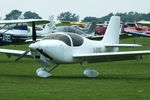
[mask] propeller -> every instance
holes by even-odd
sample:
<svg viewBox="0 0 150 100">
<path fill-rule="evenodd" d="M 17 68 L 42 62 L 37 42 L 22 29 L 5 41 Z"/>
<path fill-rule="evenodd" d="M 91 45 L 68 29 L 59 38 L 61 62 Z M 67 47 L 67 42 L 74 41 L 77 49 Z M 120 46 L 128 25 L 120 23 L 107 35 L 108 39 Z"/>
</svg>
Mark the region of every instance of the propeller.
<svg viewBox="0 0 150 100">
<path fill-rule="evenodd" d="M 16 61 L 20 60 L 22 58 L 27 55 L 30 51 L 31 50 L 28 50 L 26 51 L 15 60 Z"/>
<path fill-rule="evenodd" d="M 35 42 L 36 42 L 36 31 L 35 26 L 35 22 L 32 22 L 32 41 Z"/>
<path fill-rule="evenodd" d="M 36 41 L 36 35 L 35 22 L 33 20 L 32 25 L 32 42 L 35 43 Z M 15 61 L 17 61 L 24 57 L 25 56 L 30 52 L 30 50 L 26 50 L 23 54 L 18 57 Z"/>
</svg>

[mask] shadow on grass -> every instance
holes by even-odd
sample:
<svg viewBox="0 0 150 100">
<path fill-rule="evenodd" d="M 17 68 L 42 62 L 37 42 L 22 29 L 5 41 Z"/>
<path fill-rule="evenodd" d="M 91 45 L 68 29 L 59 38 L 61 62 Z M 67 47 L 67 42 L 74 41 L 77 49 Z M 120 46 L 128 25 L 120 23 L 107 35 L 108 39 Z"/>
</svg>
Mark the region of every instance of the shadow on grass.
<svg viewBox="0 0 150 100">
<path fill-rule="evenodd" d="M 0 78 L 33 78 L 31 79 L 35 78 L 39 78 L 37 76 L 31 75 L 13 75 L 7 74 L 9 75 L 5 74 L 0 74 Z"/>
<path fill-rule="evenodd" d="M 137 75 L 133 76 L 135 75 L 131 75 L 127 74 L 129 75 L 111 75 L 101 76 L 94 78 L 88 78 L 84 76 L 52 76 L 48 78 L 45 78 L 46 79 L 79 79 L 92 80 L 90 79 L 95 80 L 150 80 L 150 76 L 148 77 L 149 76 Z M 21 78 L 36 79 L 44 79 L 44 78 L 40 78 L 35 75 L 14 75 L 0 74 L 0 78 Z"/>
<path fill-rule="evenodd" d="M 53 76 L 49 78 L 54 79 L 88 79 L 101 80 L 150 80 L 150 77 L 146 77 L 142 76 L 138 75 L 140 76 L 126 75 L 110 75 L 112 76 L 106 75 L 108 76 L 101 76 L 94 78 L 89 78 L 82 76 Z"/>
<path fill-rule="evenodd" d="M 110 80 L 108 79 L 115 80 L 150 80 L 150 76 L 142 75 L 136 75 L 130 74 L 132 75 L 128 74 L 125 74 L 127 75 L 109 75 L 98 77 L 101 79 L 106 79 Z"/>
</svg>

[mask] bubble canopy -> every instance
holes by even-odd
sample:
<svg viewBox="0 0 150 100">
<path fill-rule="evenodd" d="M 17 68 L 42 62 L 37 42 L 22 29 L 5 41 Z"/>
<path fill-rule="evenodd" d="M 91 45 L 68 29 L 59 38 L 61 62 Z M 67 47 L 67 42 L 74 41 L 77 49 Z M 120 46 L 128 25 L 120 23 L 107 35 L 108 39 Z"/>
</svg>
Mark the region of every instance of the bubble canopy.
<svg viewBox="0 0 150 100">
<path fill-rule="evenodd" d="M 84 41 L 82 37 L 76 34 L 72 33 L 63 34 L 59 33 L 53 33 L 43 38 L 43 40 L 59 40 L 63 42 L 69 46 L 75 46 L 73 47 L 81 46 L 82 45 Z"/>
</svg>

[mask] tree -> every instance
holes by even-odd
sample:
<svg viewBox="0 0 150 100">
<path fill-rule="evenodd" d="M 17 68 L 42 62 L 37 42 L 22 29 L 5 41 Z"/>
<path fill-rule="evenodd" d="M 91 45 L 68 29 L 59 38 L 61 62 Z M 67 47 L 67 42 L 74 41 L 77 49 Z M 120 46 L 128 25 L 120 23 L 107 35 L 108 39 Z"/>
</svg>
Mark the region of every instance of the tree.
<svg viewBox="0 0 150 100">
<path fill-rule="evenodd" d="M 28 11 L 24 13 L 25 20 L 26 19 L 42 19 L 42 17 L 41 17 L 36 13 L 34 12 Z"/>
<path fill-rule="evenodd" d="M 79 21 L 79 15 L 73 14 L 68 11 L 69 12 L 62 12 L 57 18 L 58 20 L 65 21 Z"/>
<path fill-rule="evenodd" d="M 86 17 L 81 21 L 84 22 L 94 22 L 92 21 L 98 22 L 98 18 L 94 17 L 92 17 L 88 16 L 90 17 Z"/>
<path fill-rule="evenodd" d="M 18 18 L 21 14 L 22 12 L 18 10 L 13 10 L 8 14 L 6 14 L 6 16 L 5 20 L 11 20 L 18 19 Z"/>
</svg>

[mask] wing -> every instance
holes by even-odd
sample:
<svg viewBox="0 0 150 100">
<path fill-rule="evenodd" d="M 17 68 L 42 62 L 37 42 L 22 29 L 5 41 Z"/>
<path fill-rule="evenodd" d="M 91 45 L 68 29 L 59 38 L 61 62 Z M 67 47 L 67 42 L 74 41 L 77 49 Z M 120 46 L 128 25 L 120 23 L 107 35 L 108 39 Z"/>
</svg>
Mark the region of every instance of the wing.
<svg viewBox="0 0 150 100">
<path fill-rule="evenodd" d="M 124 32 L 135 35 L 147 37 L 150 37 L 150 34 L 143 33 L 130 31 L 126 30 L 124 30 Z"/>
<path fill-rule="evenodd" d="M 45 24 L 49 23 L 51 21 L 44 19 L 26 19 L 20 20 L 21 19 L 17 20 L 0 20 L 0 24 L 11 24 L 22 23 L 26 23 L 31 24 L 29 23 L 35 22 L 36 25 Z"/>
<path fill-rule="evenodd" d="M 3 53 L 6 54 L 9 58 L 11 55 L 18 56 L 24 53 L 25 51 L 20 50 L 16 50 L 4 49 L 0 49 L 0 53 Z M 30 57 L 31 57 L 31 53 L 30 52 L 25 56 Z"/>
<path fill-rule="evenodd" d="M 143 51 L 135 51 L 121 52 L 114 52 L 102 53 L 98 53 L 84 54 L 77 54 L 73 55 L 73 58 L 77 60 L 86 61 L 90 63 L 101 62 L 114 61 L 129 60 L 139 60 L 143 57 L 141 56 L 144 55 L 150 54 L 150 50 L 147 50 Z"/>
<path fill-rule="evenodd" d="M 105 47 L 139 47 L 143 45 L 135 44 L 106 44 Z"/>
<path fill-rule="evenodd" d="M 146 26 L 150 26 L 150 21 L 139 21 L 136 23 L 142 25 Z"/>
</svg>

